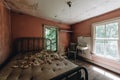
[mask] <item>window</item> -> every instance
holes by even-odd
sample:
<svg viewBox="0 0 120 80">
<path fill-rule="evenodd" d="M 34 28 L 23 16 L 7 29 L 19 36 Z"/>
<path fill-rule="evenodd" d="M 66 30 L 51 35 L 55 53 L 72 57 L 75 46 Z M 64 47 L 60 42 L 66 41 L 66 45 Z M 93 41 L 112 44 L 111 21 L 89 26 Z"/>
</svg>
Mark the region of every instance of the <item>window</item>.
<svg viewBox="0 0 120 80">
<path fill-rule="evenodd" d="M 118 52 L 119 48 L 119 26 L 118 28 L 119 24 L 119 21 L 117 20 L 113 21 L 115 20 L 109 22 L 109 21 L 103 23 L 93 24 L 93 53 L 96 55 L 112 59 L 119 59 L 119 50 Z"/>
<path fill-rule="evenodd" d="M 47 26 L 47 25 L 44 25 L 44 36 L 46 39 L 49 39 L 49 40 L 46 40 L 46 42 L 45 42 L 46 44 L 45 44 L 46 45 L 46 49 L 49 50 L 51 49 L 52 51 L 57 51 L 57 28 L 54 27 L 52 26 Z M 50 46 L 50 43 L 51 43 L 51 46 Z M 49 41 L 49 40 L 51 40 Z M 51 41 L 51 42 L 50 41 Z"/>
</svg>

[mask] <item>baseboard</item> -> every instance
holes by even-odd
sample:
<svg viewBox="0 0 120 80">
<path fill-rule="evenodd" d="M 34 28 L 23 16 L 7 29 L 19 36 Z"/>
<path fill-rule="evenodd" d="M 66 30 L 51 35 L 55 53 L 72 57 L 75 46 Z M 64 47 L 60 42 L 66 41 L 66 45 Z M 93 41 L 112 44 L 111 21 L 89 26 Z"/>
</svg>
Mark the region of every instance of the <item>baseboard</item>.
<svg viewBox="0 0 120 80">
<path fill-rule="evenodd" d="M 120 75 L 120 70 L 117 69 L 107 65 L 96 62 L 87 58 L 80 56 L 78 56 L 78 59 L 81 60 L 85 61 L 92 64 L 100 67 L 104 69 L 109 71 L 118 75 Z"/>
</svg>

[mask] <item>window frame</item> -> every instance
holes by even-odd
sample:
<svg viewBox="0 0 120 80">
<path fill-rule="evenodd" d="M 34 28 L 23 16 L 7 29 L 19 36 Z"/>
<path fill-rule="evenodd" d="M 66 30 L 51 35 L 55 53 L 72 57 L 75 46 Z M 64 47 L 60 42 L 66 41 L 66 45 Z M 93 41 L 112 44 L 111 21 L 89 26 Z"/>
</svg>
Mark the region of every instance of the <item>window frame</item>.
<svg viewBox="0 0 120 80">
<path fill-rule="evenodd" d="M 45 39 L 45 28 L 56 28 L 56 51 L 53 52 L 57 52 L 58 50 L 58 44 L 59 46 L 58 41 L 58 36 L 59 38 L 58 33 L 58 27 L 52 25 L 48 25 L 44 24 L 43 27 L 43 35 Z M 46 45 L 44 45 L 45 47 L 46 49 Z M 52 50 L 52 45 L 51 47 Z M 50 43 L 52 44 L 52 42 Z"/>
<path fill-rule="evenodd" d="M 115 39 L 114 37 L 113 40 L 118 40 L 117 42 L 118 42 L 118 59 L 111 59 L 111 60 L 117 60 L 120 61 L 120 17 L 114 18 L 113 19 L 105 20 L 105 21 L 97 22 L 97 23 L 94 23 L 92 24 L 92 30 L 91 30 L 91 34 L 92 34 L 92 53 L 93 53 L 93 55 L 98 56 L 98 55 L 95 54 L 95 41 L 100 39 L 100 38 L 99 39 L 96 39 L 96 27 L 101 25 L 106 25 L 106 24 L 114 23 L 117 22 L 118 23 L 118 38 Z M 99 56 L 100 57 L 108 58 L 103 56 Z M 104 40 L 105 38 L 103 39 Z M 112 40 L 112 37 L 111 40 Z M 102 38 L 101 39 L 102 39 Z M 107 39 L 107 38 L 106 38 Z M 110 58 L 109 59 L 110 59 Z"/>
</svg>

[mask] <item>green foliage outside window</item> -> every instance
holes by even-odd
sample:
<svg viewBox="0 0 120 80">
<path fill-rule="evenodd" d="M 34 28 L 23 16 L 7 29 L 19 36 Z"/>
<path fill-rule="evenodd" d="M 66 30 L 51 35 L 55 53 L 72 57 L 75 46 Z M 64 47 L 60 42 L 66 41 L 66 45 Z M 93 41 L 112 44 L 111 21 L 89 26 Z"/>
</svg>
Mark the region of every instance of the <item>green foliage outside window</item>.
<svg viewBox="0 0 120 80">
<path fill-rule="evenodd" d="M 111 23 L 109 24 L 108 24 L 96 26 L 95 31 L 95 53 L 98 55 L 104 56 L 110 58 L 114 59 L 118 59 L 118 23 Z"/>
<path fill-rule="evenodd" d="M 49 27 L 45 27 L 45 38 L 48 39 L 50 39 L 50 40 L 49 42 L 48 40 L 46 42 L 46 49 L 49 50 L 50 50 L 50 41 L 51 41 L 51 50 L 53 51 L 57 51 L 57 28 Z"/>
<path fill-rule="evenodd" d="M 96 27 L 96 38 L 118 38 L 118 23 L 111 23 L 109 24 L 97 26 Z"/>
</svg>

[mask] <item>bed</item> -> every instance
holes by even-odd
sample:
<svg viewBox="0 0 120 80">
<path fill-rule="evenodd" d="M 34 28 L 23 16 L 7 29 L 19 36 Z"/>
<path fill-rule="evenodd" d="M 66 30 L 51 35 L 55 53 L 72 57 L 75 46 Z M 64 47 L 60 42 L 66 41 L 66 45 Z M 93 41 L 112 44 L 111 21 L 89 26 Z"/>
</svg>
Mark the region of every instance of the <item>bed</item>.
<svg viewBox="0 0 120 80">
<path fill-rule="evenodd" d="M 20 38 L 15 40 L 14 44 L 14 53 L 17 53 L 17 55 L 11 59 L 9 63 L 3 68 L 0 71 L 0 80 L 88 80 L 88 75 L 87 71 L 84 67 L 80 67 L 77 65 L 76 65 L 68 60 L 61 56 L 58 53 L 54 52 L 50 51 L 52 50 L 47 51 L 45 48 L 45 41 L 47 40 L 51 42 L 49 39 L 39 38 L 30 38 L 26 37 L 28 38 Z M 81 70 L 85 72 L 84 76 L 81 76 Z M 51 45 L 50 48 L 51 50 Z"/>
</svg>

